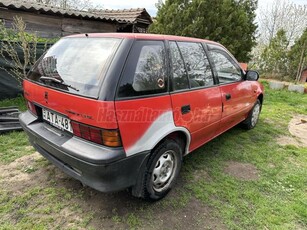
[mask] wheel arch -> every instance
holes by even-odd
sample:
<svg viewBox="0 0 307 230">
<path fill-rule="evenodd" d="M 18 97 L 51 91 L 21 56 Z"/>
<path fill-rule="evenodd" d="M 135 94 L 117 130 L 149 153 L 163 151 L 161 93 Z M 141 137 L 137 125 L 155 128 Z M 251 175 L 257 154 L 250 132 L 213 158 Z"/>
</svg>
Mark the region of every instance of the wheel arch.
<svg viewBox="0 0 307 230">
<path fill-rule="evenodd" d="M 179 145 L 181 140 L 184 142 L 184 147 L 183 156 L 188 154 L 189 152 L 189 148 L 191 140 L 190 134 L 188 130 L 185 128 L 181 127 L 177 127 L 171 131 L 167 133 L 155 143 L 154 147 L 151 149 L 150 154 L 147 155 L 146 159 L 145 159 L 140 167 L 137 179 L 135 185 L 131 187 L 131 192 L 133 196 L 138 197 L 144 197 L 144 183 L 143 185 L 144 177 L 144 171 L 147 166 L 150 156 L 159 145 L 164 141 L 169 138 L 174 139 L 174 140 L 179 142 Z"/>
<path fill-rule="evenodd" d="M 177 129 L 169 132 L 161 138 L 160 139 L 155 145 L 154 149 L 158 146 L 164 141 L 169 138 L 174 140 L 181 146 L 183 151 L 182 154 L 184 156 L 188 154 L 189 152 L 189 148 L 191 140 L 190 134 L 189 133 L 185 128 L 181 127 L 177 127 Z"/>
</svg>

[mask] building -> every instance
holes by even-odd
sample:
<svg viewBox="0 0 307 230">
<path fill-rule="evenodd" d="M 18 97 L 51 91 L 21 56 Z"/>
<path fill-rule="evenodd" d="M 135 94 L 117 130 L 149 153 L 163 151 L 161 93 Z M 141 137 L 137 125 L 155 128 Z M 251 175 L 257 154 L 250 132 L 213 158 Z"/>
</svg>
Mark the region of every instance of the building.
<svg viewBox="0 0 307 230">
<path fill-rule="evenodd" d="M 304 69 L 303 69 L 301 74 L 300 81 L 302 83 L 307 83 L 307 67 Z"/>
<path fill-rule="evenodd" d="M 72 9 L 64 9 L 43 4 L 17 0 L 0 0 L 0 20 L 4 20 L 6 28 L 12 27 L 13 16 L 20 16 L 26 23 L 26 29 L 29 33 L 34 32 L 40 37 L 49 38 L 55 38 L 78 33 L 111 32 L 137 32 L 145 33 L 152 22 L 151 16 L 148 13 L 145 8 L 117 10 L 97 10 L 92 12 L 71 10 Z"/>
</svg>

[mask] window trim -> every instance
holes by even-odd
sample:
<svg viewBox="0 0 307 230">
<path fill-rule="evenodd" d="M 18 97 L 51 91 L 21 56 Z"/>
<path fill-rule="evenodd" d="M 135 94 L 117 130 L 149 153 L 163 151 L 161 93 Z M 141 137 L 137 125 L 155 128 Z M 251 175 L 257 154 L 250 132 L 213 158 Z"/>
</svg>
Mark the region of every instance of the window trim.
<svg viewBox="0 0 307 230">
<path fill-rule="evenodd" d="M 202 86 L 193 88 L 185 89 L 178 90 L 174 91 L 170 91 L 169 95 L 170 94 L 172 95 L 175 94 L 187 92 L 191 92 L 194 91 L 207 89 L 216 87 L 219 85 L 215 84 L 214 85 L 208 86 Z"/>
<path fill-rule="evenodd" d="M 141 95 L 135 96 L 118 97 L 114 100 L 117 101 L 133 100 L 139 99 L 143 99 L 157 97 L 169 95 L 170 94 L 168 91 L 166 92 L 154 94 Z"/>
</svg>

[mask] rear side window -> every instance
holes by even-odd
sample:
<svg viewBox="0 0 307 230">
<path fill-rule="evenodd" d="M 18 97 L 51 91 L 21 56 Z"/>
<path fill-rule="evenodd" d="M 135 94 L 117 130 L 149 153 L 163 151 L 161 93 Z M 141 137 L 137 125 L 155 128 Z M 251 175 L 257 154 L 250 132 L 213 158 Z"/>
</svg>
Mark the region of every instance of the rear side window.
<svg viewBox="0 0 307 230">
<path fill-rule="evenodd" d="M 211 68 L 207 56 L 203 47 L 201 43 L 189 42 L 175 42 L 171 41 L 170 44 L 170 50 L 172 62 L 172 69 L 173 75 L 172 82 L 173 90 L 180 90 L 184 89 L 195 88 L 206 87 L 214 85 L 214 80 Z"/>
<path fill-rule="evenodd" d="M 147 95 L 154 94 L 163 93 L 167 91 L 167 82 L 165 58 L 165 47 L 163 41 L 139 41 L 141 40 L 135 42 L 129 55 L 124 69 L 121 81 L 119 86 L 118 97 L 127 97 Z"/>
<path fill-rule="evenodd" d="M 27 77 L 31 80 L 50 87 L 70 92 L 84 96 L 94 97 L 98 97 L 98 93 L 100 88 L 100 83 L 103 79 L 110 63 L 115 53 L 121 42 L 121 39 L 115 38 L 93 38 L 79 37 L 77 38 L 63 38 L 51 47 L 39 60 L 34 67 L 29 73 Z"/>
<path fill-rule="evenodd" d="M 172 69 L 173 73 L 172 86 L 174 90 L 177 90 L 188 89 L 189 87 L 188 75 L 186 70 L 185 67 L 181 54 L 177 45 L 176 42 L 170 42 L 170 51 L 172 62 Z"/>
<path fill-rule="evenodd" d="M 202 47 L 201 43 L 185 42 L 178 42 L 178 45 L 183 57 L 188 74 L 190 85 L 191 88 L 204 87 L 215 85 L 214 84 L 213 76 L 209 62 L 203 47 Z"/>
</svg>

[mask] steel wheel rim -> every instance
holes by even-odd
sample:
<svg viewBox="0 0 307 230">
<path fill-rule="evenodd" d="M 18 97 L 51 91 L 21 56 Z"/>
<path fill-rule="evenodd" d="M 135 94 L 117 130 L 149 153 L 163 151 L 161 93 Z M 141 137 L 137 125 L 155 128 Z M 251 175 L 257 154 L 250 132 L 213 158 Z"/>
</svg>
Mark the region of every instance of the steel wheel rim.
<svg viewBox="0 0 307 230">
<path fill-rule="evenodd" d="M 160 192 L 167 188 L 173 180 L 177 168 L 176 153 L 172 150 L 168 150 L 160 156 L 153 170 L 152 177 L 152 181 L 153 189 L 158 192 Z"/>
<path fill-rule="evenodd" d="M 258 104 L 256 104 L 253 110 L 251 122 L 252 126 L 255 126 L 258 120 L 260 112 L 260 105 Z"/>
</svg>

